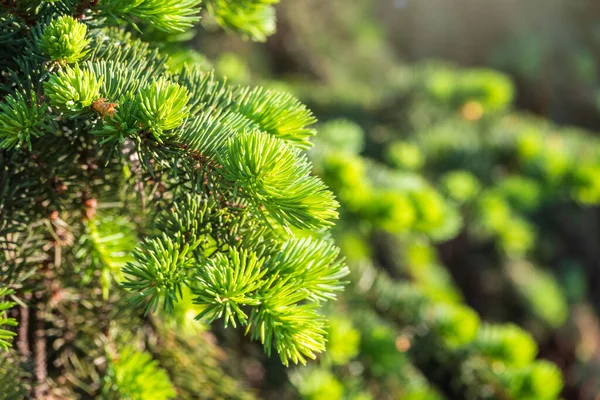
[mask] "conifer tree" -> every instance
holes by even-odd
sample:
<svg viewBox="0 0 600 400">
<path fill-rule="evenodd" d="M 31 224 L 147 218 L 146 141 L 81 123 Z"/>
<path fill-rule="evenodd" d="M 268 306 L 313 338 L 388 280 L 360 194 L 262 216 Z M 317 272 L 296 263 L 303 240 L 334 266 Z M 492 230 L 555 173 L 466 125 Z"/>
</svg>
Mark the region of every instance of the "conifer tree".
<svg viewBox="0 0 600 400">
<path fill-rule="evenodd" d="M 18 398 L 26 393 L 34 398 L 68 398 L 91 397 L 148 399 L 199 398 L 191 382 L 181 383 L 178 349 L 152 351 L 152 344 L 183 329 L 180 325 L 168 329 L 169 321 L 176 320 L 182 304 L 196 312 L 196 319 L 245 329 L 246 334 L 262 343 L 268 355 L 274 347 L 283 364 L 303 363 L 325 349 L 326 323 L 318 308 L 342 290 L 348 270 L 327 233 L 337 216 L 338 203 L 323 182 L 311 173 L 312 165 L 303 152 L 312 146 L 314 116 L 293 96 L 260 88 L 234 86 L 192 65 L 173 69 L 170 57 L 145 38 L 174 36 L 190 29 L 204 11 L 226 29 L 259 42 L 274 30 L 273 0 L 230 1 L 168 0 L 4 0 L 0 2 L 0 194 L 0 346 L 5 349 L 0 364 L 0 388 L 11 387 L 0 398 Z"/>
</svg>

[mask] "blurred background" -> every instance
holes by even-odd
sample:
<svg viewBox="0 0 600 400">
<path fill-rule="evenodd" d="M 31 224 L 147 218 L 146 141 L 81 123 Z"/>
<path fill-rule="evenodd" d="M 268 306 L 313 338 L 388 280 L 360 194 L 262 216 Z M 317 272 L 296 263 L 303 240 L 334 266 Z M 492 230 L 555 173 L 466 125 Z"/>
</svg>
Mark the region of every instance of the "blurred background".
<svg viewBox="0 0 600 400">
<path fill-rule="evenodd" d="M 334 233 L 353 272 L 346 292 L 327 311 L 331 320 L 328 352 L 307 367 L 284 369 L 276 358 L 269 359 L 240 333 L 222 330 L 204 331 L 201 336 L 215 347 L 209 355 L 228 378 L 198 378 L 213 373 L 213 363 L 194 372 L 197 382 L 211 382 L 209 398 L 233 398 L 216 388 L 236 384 L 239 398 L 356 400 L 385 399 L 435 400 L 442 399 L 600 399 L 600 145 L 599 140 L 600 2 L 592 0 L 325 0 L 284 0 L 277 8 L 277 32 L 263 43 L 248 42 L 218 30 L 208 17 L 192 40 L 199 53 L 191 53 L 170 45 L 175 70 L 191 60 L 238 84 L 260 84 L 294 93 L 311 108 L 320 121 L 311 157 L 318 173 L 336 193 L 341 204 L 341 219 Z"/>
</svg>

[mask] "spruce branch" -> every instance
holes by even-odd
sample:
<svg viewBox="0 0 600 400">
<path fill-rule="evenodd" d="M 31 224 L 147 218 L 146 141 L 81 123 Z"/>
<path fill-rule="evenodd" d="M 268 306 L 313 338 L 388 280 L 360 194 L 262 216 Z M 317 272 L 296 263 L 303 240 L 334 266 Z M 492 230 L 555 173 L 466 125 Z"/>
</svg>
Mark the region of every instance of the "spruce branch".
<svg viewBox="0 0 600 400">
<path fill-rule="evenodd" d="M 126 217 L 103 212 L 103 213 L 85 222 L 85 230 L 78 242 L 80 249 L 75 253 L 75 257 L 83 262 L 88 256 L 95 268 L 99 271 L 103 298 L 107 301 L 113 283 L 122 281 L 122 269 L 131 258 L 132 253 L 135 247 L 137 238 L 131 223 Z"/>
<path fill-rule="evenodd" d="M 228 140 L 238 135 L 238 132 L 231 125 L 226 123 L 229 119 L 226 113 L 218 111 L 214 112 L 204 112 L 190 119 L 186 125 L 179 128 L 175 134 L 178 139 L 178 145 L 194 158 L 206 159 L 214 162 L 218 160 L 218 155 L 226 151 Z"/>
<path fill-rule="evenodd" d="M 316 354 L 325 351 L 326 334 L 325 321 L 315 310 L 320 306 L 316 303 L 307 303 L 303 302 L 307 297 L 306 293 L 298 290 L 299 286 L 290 278 L 278 279 L 276 275 L 269 283 L 263 287 L 261 305 L 252 311 L 247 329 L 252 339 L 262 341 L 266 354 L 270 354 L 273 345 L 276 349 L 283 364 L 288 365 L 290 361 L 305 364 L 307 358 L 316 359 Z"/>
<path fill-rule="evenodd" d="M 182 296 L 182 285 L 186 284 L 190 270 L 194 267 L 195 262 L 190 253 L 196 246 L 188 244 L 182 244 L 179 240 L 163 235 L 153 239 L 146 239 L 133 255 L 134 261 L 127 264 L 123 270 L 126 280 L 122 285 L 136 294 L 130 298 L 133 305 L 145 305 L 146 312 L 156 311 L 162 301 L 164 311 L 172 312 L 174 306 Z"/>
<path fill-rule="evenodd" d="M 81 69 L 78 64 L 73 68 L 68 66 L 51 75 L 48 81 L 44 83 L 45 94 L 49 99 L 51 105 L 56 107 L 60 110 L 73 115 L 77 115 L 87 111 L 91 111 L 92 103 L 102 97 L 100 91 L 104 77 L 98 76 L 91 70 L 85 69 Z"/>
<path fill-rule="evenodd" d="M 129 345 L 118 350 L 116 354 L 109 354 L 109 363 L 108 372 L 104 380 L 102 391 L 105 398 L 132 398 L 143 400 L 152 400 L 150 399 L 162 400 L 173 399 L 176 395 L 176 391 L 166 371 L 161 368 L 148 352 L 136 350 L 133 346 Z"/>
<path fill-rule="evenodd" d="M 20 362 L 18 355 L 15 351 L 2 352 L 0 354 L 0 397 L 3 399 L 21 399 L 26 398 L 28 389 L 26 382 L 30 378 L 29 374 L 25 371 Z"/>
<path fill-rule="evenodd" d="M 11 344 L 13 339 L 16 335 L 16 333 L 2 328 L 4 326 L 17 326 L 17 322 L 16 319 L 7 317 L 6 315 L 8 310 L 13 307 L 17 303 L 10 301 L 3 300 L 6 296 L 10 296 L 14 291 L 5 287 L 0 287 L 0 349 L 7 350 Z"/>
<path fill-rule="evenodd" d="M 310 165 L 305 156 L 293 150 L 283 140 L 262 132 L 253 132 L 230 139 L 226 155 L 219 155 L 223 175 L 225 179 L 235 183 L 240 189 L 240 195 L 247 199 L 255 208 L 258 213 L 263 213 L 263 209 L 278 222 L 285 226 L 289 224 L 300 228 L 317 229 L 331 226 L 333 219 L 337 218 L 337 204 L 332 193 L 326 187 L 319 178 L 310 175 Z"/>
<path fill-rule="evenodd" d="M 193 292 L 196 296 L 194 300 L 194 304 L 206 305 L 206 308 L 195 318 L 200 319 L 206 317 L 210 323 L 218 318 L 223 318 L 226 328 L 230 322 L 236 328 L 236 317 L 244 326 L 248 319 L 242 308 L 246 306 L 255 306 L 260 304 L 260 299 L 255 293 L 267 283 L 263 278 L 268 271 L 264 267 L 264 259 L 259 259 L 255 254 L 242 250 L 231 249 L 227 255 L 220 253 L 208 260 L 206 264 L 198 267 L 198 272 L 196 276 L 198 283 L 194 285 Z"/>
<path fill-rule="evenodd" d="M 348 268 L 339 255 L 340 249 L 330 241 L 310 238 L 292 238 L 283 243 L 281 249 L 272 260 L 269 268 L 275 271 L 283 277 L 291 277 L 302 289 L 308 293 L 308 299 L 318 302 L 335 299 L 336 293 L 342 291 L 344 287 L 343 279 L 349 274 Z"/>
<path fill-rule="evenodd" d="M 115 27 L 106 27 L 96 31 L 91 38 L 90 47 L 90 51 L 88 59 L 95 64 L 101 61 L 108 63 L 113 63 L 120 66 L 119 74 L 128 72 L 134 74 L 137 78 L 134 83 L 138 85 L 148 83 L 164 74 L 167 70 L 166 63 L 168 58 L 148 43 L 136 38 L 132 36 L 131 32 Z M 132 92 L 136 92 L 135 88 L 125 91 L 121 94 L 132 94 Z M 109 68 L 102 72 L 107 72 L 107 75 L 112 75 L 113 69 Z M 124 79 L 121 83 L 128 84 Z M 128 69 L 132 71 L 124 70 Z"/>
<path fill-rule="evenodd" d="M 192 242 L 202 241 L 208 235 L 212 233 L 224 211 L 218 209 L 213 198 L 207 198 L 201 195 L 194 195 L 190 193 L 185 193 L 183 197 L 174 202 L 166 212 L 161 213 L 156 223 L 157 228 L 171 237 L 178 238 Z"/>
<path fill-rule="evenodd" d="M 85 70 L 90 71 L 96 76 L 102 76 L 101 92 L 108 100 L 115 101 L 119 100 L 128 95 L 139 92 L 141 86 L 147 77 L 139 73 L 138 69 L 132 68 L 127 62 L 107 60 L 101 59 L 101 60 L 92 62 L 90 61 L 80 64 Z"/>
<path fill-rule="evenodd" d="M 198 318 L 246 327 L 253 338 L 262 342 L 268 354 L 274 346 L 284 363 L 306 361 L 325 349 L 325 322 L 318 312 L 321 303 L 334 298 L 343 286 L 347 268 L 339 256 L 339 250 L 329 241 L 315 238 L 332 226 L 338 204 L 323 182 L 312 174 L 312 166 L 303 151 L 311 146 L 313 114 L 293 96 L 259 88 L 235 87 L 209 73 L 185 67 L 179 74 L 168 70 L 166 56 L 120 27 L 108 27 L 128 22 L 140 29 L 149 24 L 166 32 L 186 31 L 198 18 L 200 1 L 140 0 L 85 2 L 61 0 L 49 6 L 26 8 L 34 24 L 29 28 L 22 20 L 0 20 L 0 41 L 28 31 L 26 40 L 15 44 L 2 62 L 11 66 L 5 77 L 5 100 L 0 106 L 0 186 L 3 194 L 0 205 L 0 243 L 5 249 L 10 282 L 30 286 L 42 259 L 44 271 L 53 271 L 44 283 L 59 281 L 50 300 L 40 298 L 38 308 L 48 314 L 37 322 L 55 324 L 48 307 L 57 305 L 68 288 L 78 293 L 81 285 L 92 291 L 96 303 L 81 304 L 106 318 L 107 310 L 122 293 L 111 283 L 118 280 L 131 296 L 129 304 L 149 312 L 161 309 L 171 313 L 184 294 L 191 293 L 191 300 L 204 307 Z M 252 20 L 272 13 L 271 1 L 234 2 L 221 3 L 219 12 L 239 15 L 229 20 L 242 30 L 243 16 L 253 16 L 246 30 L 257 38 L 274 19 Z M 45 326 L 38 326 L 40 348 L 50 344 Z M 109 203 L 121 209 L 113 215 L 102 210 L 101 205 Z M 34 232 L 40 229 L 44 242 L 32 252 L 35 245 Z M 108 393 L 125 387 L 111 380 Z M 316 235 L 311 239 L 294 239 L 294 227 L 300 236 Z M 6 163 L 16 159 L 19 166 L 14 172 Z M 146 237 L 133 249 L 136 237 Z M 26 238 L 19 246 L 11 241 Z M 68 275 L 75 271 L 77 283 Z M 40 367 L 46 358 L 36 358 Z"/>
<path fill-rule="evenodd" d="M 35 94 L 32 92 L 25 96 L 22 92 L 18 92 L 13 95 L 8 95 L 0 105 L 0 148 L 5 148 L 10 149 L 16 147 L 18 148 L 24 145 L 31 151 L 31 140 L 41 136 L 50 129 L 50 124 L 45 117 L 47 110 L 47 105 L 38 105 Z"/>
<path fill-rule="evenodd" d="M 286 141 L 292 145 L 302 149 L 306 149 L 312 146 L 310 138 L 316 134 L 315 130 L 307 127 L 317 122 L 310 110 L 292 95 L 260 88 L 242 88 L 236 91 L 233 101 L 235 110 L 255 122 L 260 129 Z"/>
<path fill-rule="evenodd" d="M 190 97 L 187 89 L 175 83 L 169 82 L 166 78 L 161 78 L 142 90 L 136 99 L 138 104 L 138 111 L 137 116 L 144 127 L 150 131 L 155 139 L 160 143 L 162 143 L 165 132 L 176 128 L 189 116 L 189 109 L 187 105 L 189 101 Z"/>
<path fill-rule="evenodd" d="M 201 0 L 106 0 L 99 3 L 92 9 L 99 13 L 98 17 L 103 17 L 114 23 L 124 21 L 131 24 L 139 30 L 138 23 L 141 22 L 150 24 L 160 30 L 169 33 L 183 32 L 191 27 L 193 23 L 199 20 L 200 4 Z"/>
<path fill-rule="evenodd" d="M 211 110 L 222 110 L 226 109 L 232 104 L 233 98 L 233 87 L 227 83 L 225 79 L 216 79 L 214 72 L 204 72 L 193 68 L 185 67 L 178 76 L 177 82 L 181 85 L 187 87 L 191 94 L 190 106 L 192 115 L 196 115 Z"/>
<path fill-rule="evenodd" d="M 81 23 L 69 16 L 63 16 L 51 21 L 49 25 L 45 28 L 39 42 L 39 46 L 42 51 L 49 56 L 51 60 L 68 63 L 73 63 L 78 61 L 85 57 L 89 50 L 85 49 L 91 40 L 86 37 L 87 33 L 87 26 Z"/>
</svg>

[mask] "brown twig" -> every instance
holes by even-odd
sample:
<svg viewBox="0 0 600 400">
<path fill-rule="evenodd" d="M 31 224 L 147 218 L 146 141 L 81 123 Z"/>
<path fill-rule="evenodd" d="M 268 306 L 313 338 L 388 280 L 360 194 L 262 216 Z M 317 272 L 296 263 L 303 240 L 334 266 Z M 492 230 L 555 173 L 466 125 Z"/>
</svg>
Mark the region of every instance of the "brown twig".
<svg viewBox="0 0 600 400">
<path fill-rule="evenodd" d="M 44 322 L 44 313 L 42 309 L 37 309 L 36 312 L 34 338 L 34 368 L 37 384 L 34 389 L 34 395 L 36 399 L 42 399 L 46 398 L 48 389 L 47 380 L 46 348 L 46 341 Z"/>
<path fill-rule="evenodd" d="M 19 310 L 19 320 L 17 340 L 17 348 L 21 355 L 22 359 L 27 360 L 31 355 L 31 351 L 29 343 L 28 335 L 29 329 L 29 308 L 26 306 L 21 306 Z"/>
</svg>

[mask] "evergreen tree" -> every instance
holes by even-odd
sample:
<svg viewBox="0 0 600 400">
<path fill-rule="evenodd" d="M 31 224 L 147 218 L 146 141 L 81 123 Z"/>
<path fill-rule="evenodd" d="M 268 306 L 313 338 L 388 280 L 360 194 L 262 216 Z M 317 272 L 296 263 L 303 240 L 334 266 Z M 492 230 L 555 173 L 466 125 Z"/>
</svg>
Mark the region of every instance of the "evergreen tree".
<svg viewBox="0 0 600 400">
<path fill-rule="evenodd" d="M 188 31 L 204 11 L 220 25 L 253 40 L 262 40 L 274 30 L 273 0 L 232 1 L 164 0 L 18 0 L 0 0 L 0 94 L 0 299 L 0 347 L 5 348 L 0 365 L 1 398 L 71 398 L 88 397 L 146 399 L 189 398 L 246 398 L 227 377 L 214 378 L 219 367 L 208 341 L 202 343 L 207 360 L 197 361 L 194 337 L 207 333 L 185 322 L 190 310 L 205 323 L 222 320 L 225 326 L 242 326 L 250 337 L 261 342 L 267 355 L 275 348 L 283 364 L 304 363 L 325 349 L 327 327 L 318 309 L 343 289 L 344 278 L 349 272 L 327 232 L 337 217 L 337 201 L 322 181 L 311 174 L 312 165 L 304 153 L 312 144 L 314 117 L 306 107 L 290 95 L 266 89 L 231 85 L 192 63 L 179 68 L 160 43 Z M 203 380 L 201 364 L 215 370 Z M 201 382 L 212 382 L 208 391 Z"/>
</svg>

